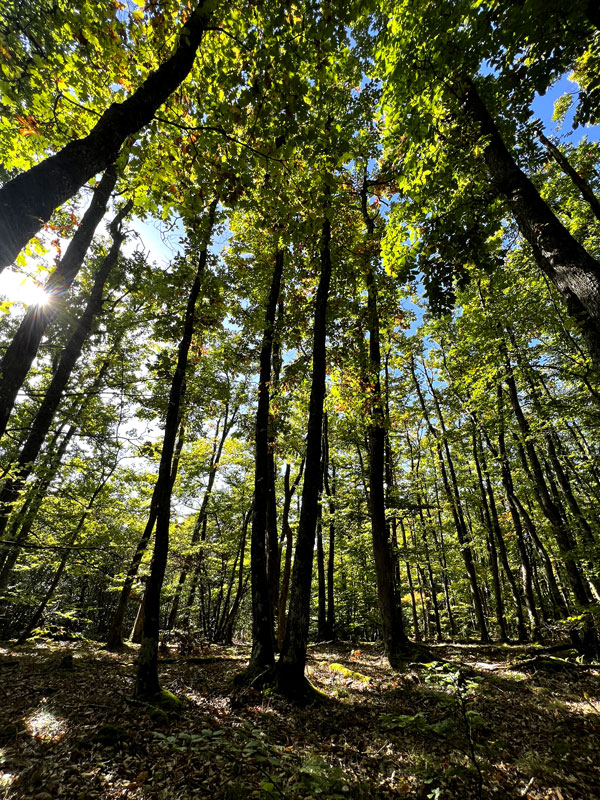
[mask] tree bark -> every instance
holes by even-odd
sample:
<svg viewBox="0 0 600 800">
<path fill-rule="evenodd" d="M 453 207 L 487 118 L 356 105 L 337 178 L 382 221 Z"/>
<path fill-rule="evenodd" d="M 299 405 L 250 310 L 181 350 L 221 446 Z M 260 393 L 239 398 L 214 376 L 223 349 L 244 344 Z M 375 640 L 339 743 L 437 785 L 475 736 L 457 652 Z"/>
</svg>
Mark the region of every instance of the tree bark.
<svg viewBox="0 0 600 800">
<path fill-rule="evenodd" d="M 567 230 L 542 198 L 532 182 L 519 167 L 516 161 L 505 145 L 499 130 L 473 83 L 469 82 L 464 95 L 464 110 L 486 138 L 484 149 L 484 158 L 492 180 L 500 194 L 505 198 L 520 231 L 531 247 L 537 264 L 556 286 L 566 301 L 568 312 L 576 321 L 584 338 L 595 367 L 600 370 L 600 265 Z"/>
<path fill-rule="evenodd" d="M 197 50 L 217 4 L 217 0 L 201 0 L 182 27 L 177 44 L 171 56 L 144 80 L 137 90 L 122 103 L 114 103 L 104 112 L 88 135 L 68 144 L 61 150 L 10 181 L 0 189 L 0 271 L 13 261 L 22 248 L 50 217 L 54 210 L 70 198 L 91 178 L 111 165 L 116 159 L 125 140 L 147 125 L 160 107 L 191 71 Z"/>
<path fill-rule="evenodd" d="M 269 420 L 270 390 L 275 320 L 284 264 L 284 250 L 277 249 L 269 294 L 265 310 L 263 337 L 260 358 L 260 369 L 255 430 L 255 461 L 253 509 L 251 535 L 252 628 L 252 651 L 247 675 L 250 680 L 274 664 L 274 645 L 272 603 L 268 574 L 267 533 L 269 517 Z"/>
<path fill-rule="evenodd" d="M 126 575 L 119 597 L 118 604 L 112 619 L 107 638 L 107 650 L 119 650 L 123 645 L 122 635 L 123 624 L 132 588 L 135 580 L 144 554 L 153 532 L 156 521 L 157 503 L 154 497 L 157 490 L 155 485 L 150 508 L 150 513 L 145 527 L 137 546 Z M 171 473 L 171 490 L 175 481 L 179 464 L 179 460 L 185 437 L 185 427 L 182 421 L 180 425 L 178 440 L 175 449 Z"/>
<path fill-rule="evenodd" d="M 194 330 L 196 304 L 200 291 L 217 205 L 216 199 L 211 205 L 207 217 L 207 227 L 203 249 L 200 254 L 198 268 L 190 292 L 185 313 L 183 333 L 178 349 L 177 362 L 170 388 L 161 456 L 158 473 L 155 500 L 156 525 L 153 556 L 144 598 L 145 611 L 143 633 L 136 677 L 135 696 L 140 699 L 150 700 L 160 692 L 158 673 L 158 645 L 159 641 L 161 592 L 167 561 L 169 542 L 169 529 L 171 509 L 171 471 L 189 350 Z"/>
<path fill-rule="evenodd" d="M 366 267 L 367 311 L 369 338 L 369 377 L 371 385 L 370 406 L 370 418 L 368 426 L 369 460 L 369 505 L 379 607 L 385 652 L 392 667 L 398 667 L 403 662 L 402 653 L 407 651 L 408 638 L 406 634 L 394 571 L 395 562 L 389 540 L 389 529 L 386 522 L 385 483 L 385 416 L 381 385 L 381 354 L 377 287 L 370 253 Z M 367 208 L 367 179 L 365 170 L 361 195 L 361 212 L 367 231 L 367 244 L 374 246 L 375 226 Z"/>
<path fill-rule="evenodd" d="M 45 440 L 74 368 L 80 356 L 85 342 L 89 336 L 95 318 L 102 308 L 102 298 L 105 285 L 111 271 L 117 263 L 120 248 L 125 236 L 121 226 L 123 219 L 132 207 L 129 202 L 114 219 L 110 227 L 113 243 L 107 255 L 102 261 L 96 273 L 93 287 L 86 306 L 78 322 L 61 355 L 58 365 L 39 408 L 31 425 L 28 436 L 20 452 L 12 478 L 5 482 L 0 493 L 0 538 L 2 538 L 10 512 L 25 482 L 33 470 L 36 461 Z"/>
<path fill-rule="evenodd" d="M 93 195 L 91 203 L 57 267 L 47 281 L 44 290 L 49 298 L 45 305 L 30 307 L 5 353 L 0 366 L 0 438 L 4 433 L 16 398 L 34 360 L 46 328 L 55 320 L 64 301 L 64 296 L 71 286 L 81 267 L 97 227 L 104 214 L 117 178 L 116 168 L 111 167 L 104 174 Z"/>
<path fill-rule="evenodd" d="M 321 272 L 316 298 L 313 337 L 313 362 L 306 445 L 306 457 L 301 509 L 295 553 L 290 596 L 290 605 L 285 637 L 276 670 L 276 680 L 280 690 L 292 699 L 301 700 L 306 696 L 307 683 L 304 677 L 308 636 L 313 555 L 318 509 L 323 411 L 326 377 L 326 318 L 332 267 L 330 247 L 331 231 L 327 195 L 325 205 L 325 217 L 322 224 L 320 244 L 320 262 Z"/>
<path fill-rule="evenodd" d="M 588 182 L 583 178 L 571 164 L 568 159 L 556 145 L 549 139 L 544 134 L 541 130 L 537 130 L 535 134 L 551 156 L 579 190 L 582 196 L 587 202 L 598 220 L 600 221 L 600 201 L 596 196 Z"/>
</svg>

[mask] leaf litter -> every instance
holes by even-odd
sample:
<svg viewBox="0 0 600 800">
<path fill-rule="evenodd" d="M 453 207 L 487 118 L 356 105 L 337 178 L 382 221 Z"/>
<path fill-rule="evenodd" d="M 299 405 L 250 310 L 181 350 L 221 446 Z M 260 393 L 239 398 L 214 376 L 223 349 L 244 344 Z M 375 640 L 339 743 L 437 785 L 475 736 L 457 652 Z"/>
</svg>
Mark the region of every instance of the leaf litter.
<svg viewBox="0 0 600 800">
<path fill-rule="evenodd" d="M 194 798 L 398 798 L 527 798 L 531 800 L 591 800 L 600 796 L 600 667 L 576 664 L 559 670 L 531 667 L 530 651 L 514 646 L 432 645 L 436 661 L 394 673 L 386 664 L 379 646 L 322 643 L 309 648 L 308 677 L 328 697 L 319 705 L 298 709 L 271 691 L 232 687 L 234 675 L 245 666 L 249 652 L 244 646 L 229 648 L 210 646 L 189 659 L 170 651 L 160 664 L 161 684 L 184 701 L 180 714 L 168 714 L 132 700 L 136 648 L 115 655 L 91 643 L 39 642 L 0 650 L 0 797 L 32 800 L 116 798 L 135 800 L 186 800 Z"/>
</svg>

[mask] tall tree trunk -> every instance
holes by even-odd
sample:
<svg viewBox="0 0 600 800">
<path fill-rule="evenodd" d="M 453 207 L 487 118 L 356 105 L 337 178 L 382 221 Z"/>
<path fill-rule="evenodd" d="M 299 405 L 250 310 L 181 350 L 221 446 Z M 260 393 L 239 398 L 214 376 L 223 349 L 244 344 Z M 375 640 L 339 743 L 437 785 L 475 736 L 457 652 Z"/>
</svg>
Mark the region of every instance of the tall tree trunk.
<svg viewBox="0 0 600 800">
<path fill-rule="evenodd" d="M 298 473 L 290 485 L 290 465 L 286 463 L 286 468 L 284 476 L 284 500 L 282 512 L 282 537 L 285 541 L 285 555 L 279 600 L 279 607 L 277 637 L 278 648 L 281 649 L 285 636 L 287 604 L 291 573 L 293 538 L 293 532 L 289 522 L 289 514 L 294 493 L 302 477 L 305 462 L 303 457 Z"/>
<path fill-rule="evenodd" d="M 330 457 L 329 445 L 329 426 L 327 412 L 323 419 L 323 482 L 325 493 L 328 499 L 329 523 L 329 536 L 327 564 L 327 607 L 325 629 L 325 640 L 335 640 L 335 603 L 334 580 L 335 554 L 335 503 L 336 489 L 335 464 L 331 463 L 332 473 L 331 484 L 329 480 Z"/>
<path fill-rule="evenodd" d="M 122 103 L 112 103 L 98 120 L 87 136 L 70 142 L 61 150 L 10 181 L 0 189 L 0 271 L 13 261 L 22 248 L 50 217 L 54 210 L 70 198 L 96 174 L 108 168 L 117 158 L 121 147 L 127 138 L 136 133 L 150 122 L 159 108 L 188 75 L 192 68 L 197 50 L 217 4 L 217 0 L 201 0 L 184 24 L 172 55 L 144 80 L 137 90 Z"/>
<path fill-rule="evenodd" d="M 328 191 L 325 201 L 325 217 L 322 224 L 320 244 L 320 261 L 321 273 L 316 297 L 312 355 L 312 375 L 306 443 L 306 457 L 301 509 L 293 568 L 288 619 L 280 658 L 276 666 L 276 680 L 280 690 L 289 697 L 300 700 L 306 696 L 307 684 L 304 674 L 308 637 L 314 544 L 318 511 L 323 411 L 326 376 L 326 318 L 332 267 L 330 246 L 331 242 L 331 223 L 329 217 Z"/>
<path fill-rule="evenodd" d="M 178 349 L 177 362 L 170 389 L 157 482 L 155 501 L 156 524 L 153 556 L 144 598 L 145 609 L 144 626 L 136 677 L 135 696 L 141 699 L 151 699 L 160 692 L 158 673 L 158 645 L 159 641 L 161 592 L 167 561 L 169 542 L 169 529 L 171 510 L 171 471 L 190 345 L 194 331 L 195 309 L 200 290 L 216 212 L 217 200 L 211 204 L 206 220 L 207 226 L 204 244 L 200 254 L 198 268 L 188 299 L 184 321 L 183 333 Z"/>
<path fill-rule="evenodd" d="M 252 625 L 252 652 L 246 677 L 251 680 L 274 664 L 274 642 L 272 608 L 272 593 L 269 589 L 268 563 L 266 545 L 268 522 L 270 477 L 269 466 L 269 414 L 271 373 L 275 320 L 284 264 L 284 251 L 277 248 L 269 295 L 265 310 L 263 338 L 260 356 L 260 369 L 255 430 L 255 459 L 254 492 L 251 538 Z"/>
<path fill-rule="evenodd" d="M 47 281 L 44 289 L 49 298 L 45 305 L 30 307 L 5 353 L 0 364 L 0 438 L 4 433 L 17 395 L 35 358 L 46 328 L 55 320 L 64 301 L 64 295 L 71 286 L 81 267 L 98 225 L 104 215 L 111 193 L 114 188 L 117 178 L 116 168 L 112 167 L 106 171 L 94 192 L 90 205 L 86 211 L 78 228 L 68 245 L 64 255 Z"/>
<path fill-rule="evenodd" d="M 535 134 L 551 156 L 579 190 L 582 196 L 587 202 L 595 216 L 600 222 L 600 200 L 597 198 L 589 184 L 571 164 L 568 159 L 558 147 L 549 139 L 544 135 L 543 131 L 538 129 Z"/>
<path fill-rule="evenodd" d="M 485 138 L 484 156 L 492 181 L 509 206 L 520 232 L 530 245 L 538 265 L 556 286 L 565 299 L 569 313 L 576 321 L 583 335 L 596 369 L 600 369 L 600 265 L 567 230 L 542 198 L 534 185 L 520 168 L 505 144 L 498 128 L 472 82 L 468 82 L 464 97 L 464 107 L 467 114 Z"/>
<path fill-rule="evenodd" d="M 399 667 L 403 660 L 403 653 L 407 652 L 408 638 L 405 631 L 399 594 L 394 572 L 394 559 L 389 538 L 389 529 L 386 522 L 385 473 L 385 420 L 384 405 L 381 387 L 381 354 L 377 287 L 371 258 L 379 253 L 376 246 L 376 252 L 368 253 L 366 268 L 367 310 L 369 337 L 369 377 L 371 385 L 370 406 L 370 417 L 368 426 L 369 462 L 369 505 L 379 608 L 385 652 L 392 667 Z M 375 224 L 367 209 L 367 177 L 365 169 L 361 198 L 361 212 L 367 231 L 367 245 L 372 248 L 377 244 L 375 240 Z"/>
<path fill-rule="evenodd" d="M 414 360 L 411 356 L 410 367 L 413 380 L 429 432 L 437 443 L 436 448 L 444 490 L 451 509 L 463 560 L 470 585 L 474 609 L 481 641 L 486 644 L 490 641 L 486 623 L 481 594 L 476 572 L 472 549 L 469 544 L 469 537 L 462 509 L 457 479 L 450 451 L 440 406 L 432 386 L 430 385 L 442 431 L 441 438 L 435 429 L 430 419 L 426 403 L 416 373 Z M 452 482 L 452 488 L 448 479 L 442 446 L 445 453 Z"/>
<path fill-rule="evenodd" d="M 152 496 L 149 516 L 145 527 L 129 566 L 119 597 L 119 601 L 111 622 L 107 638 L 107 650 L 117 650 L 121 648 L 123 643 L 122 636 L 123 624 L 131 592 L 142 560 L 156 523 L 157 501 L 154 497 L 157 491 L 156 484 Z M 175 448 L 171 473 L 171 490 L 175 481 L 185 437 L 185 425 L 181 421 L 177 443 Z M 183 396 L 181 404 L 183 407 Z M 186 392 L 182 391 L 182 396 Z"/>
<path fill-rule="evenodd" d="M 506 369 L 506 383 L 508 387 L 511 403 L 518 425 L 531 469 L 534 482 L 536 499 L 542 511 L 550 524 L 566 568 L 570 584 L 577 602 L 583 605 L 588 605 L 589 599 L 586 587 L 579 566 L 573 554 L 575 543 L 558 507 L 547 486 L 542 467 L 534 444 L 530 425 L 524 414 L 520 404 L 516 383 L 506 350 L 504 350 Z"/>
<path fill-rule="evenodd" d="M 58 568 L 43 598 L 21 634 L 18 638 L 17 644 L 23 644 L 29 637 L 40 621 L 46 608 L 59 584 L 77 539 L 100 493 L 115 470 L 116 466 L 115 464 L 102 479 L 100 483 L 94 491 L 73 532 L 69 538 L 66 545 Z"/>
<path fill-rule="evenodd" d="M 5 482 L 0 493 L 0 538 L 2 538 L 10 512 L 25 482 L 33 470 L 36 461 L 45 440 L 74 368 L 81 354 L 84 344 L 91 332 L 93 321 L 102 308 L 102 299 L 105 284 L 111 271 L 117 262 L 119 251 L 125 236 L 120 226 L 124 217 L 132 207 L 129 202 L 114 219 L 110 227 L 113 243 L 107 255 L 102 261 L 97 271 L 92 289 L 86 306 L 62 353 L 55 372 L 45 393 L 44 398 L 31 424 L 28 436 L 21 450 L 12 477 Z"/>
</svg>

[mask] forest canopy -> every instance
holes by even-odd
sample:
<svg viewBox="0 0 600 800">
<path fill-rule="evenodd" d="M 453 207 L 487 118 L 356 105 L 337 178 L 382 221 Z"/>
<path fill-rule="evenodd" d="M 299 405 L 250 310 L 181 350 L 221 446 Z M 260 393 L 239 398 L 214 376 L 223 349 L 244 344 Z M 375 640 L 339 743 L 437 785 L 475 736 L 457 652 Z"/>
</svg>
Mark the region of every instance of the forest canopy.
<svg viewBox="0 0 600 800">
<path fill-rule="evenodd" d="M 312 0 L 281 3 L 153 0 L 6 0 L 0 15 L 0 358 L 0 638 L 22 644 L 49 636 L 91 640 L 118 652 L 130 638 L 137 645 L 134 697 L 145 703 L 160 697 L 159 648 L 250 642 L 250 659 L 236 681 L 255 690 L 273 689 L 298 704 L 315 698 L 305 673 L 308 641 L 381 641 L 390 668 L 435 660 L 427 644 L 456 641 L 553 644 L 567 639 L 582 658 L 600 658 L 600 450 L 600 13 L 594 0 L 503 2 L 496 0 Z M 552 120 L 547 97 L 542 120 L 532 110 L 547 93 L 556 97 Z"/>
</svg>

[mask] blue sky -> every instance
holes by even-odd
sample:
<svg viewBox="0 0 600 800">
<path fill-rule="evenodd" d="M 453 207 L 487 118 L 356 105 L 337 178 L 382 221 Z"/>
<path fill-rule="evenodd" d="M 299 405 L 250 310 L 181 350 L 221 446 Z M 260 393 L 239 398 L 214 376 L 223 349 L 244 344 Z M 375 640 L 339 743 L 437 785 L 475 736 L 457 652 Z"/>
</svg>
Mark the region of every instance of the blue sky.
<svg viewBox="0 0 600 800">
<path fill-rule="evenodd" d="M 551 87 L 544 96 L 537 95 L 532 105 L 533 115 L 541 120 L 544 124 L 546 135 L 550 135 L 575 145 L 585 136 L 591 141 L 600 141 L 600 125 L 573 128 L 574 107 L 568 112 L 562 126 L 552 120 L 555 101 L 566 93 L 577 93 L 577 85 L 564 75 L 560 80 Z"/>
</svg>

